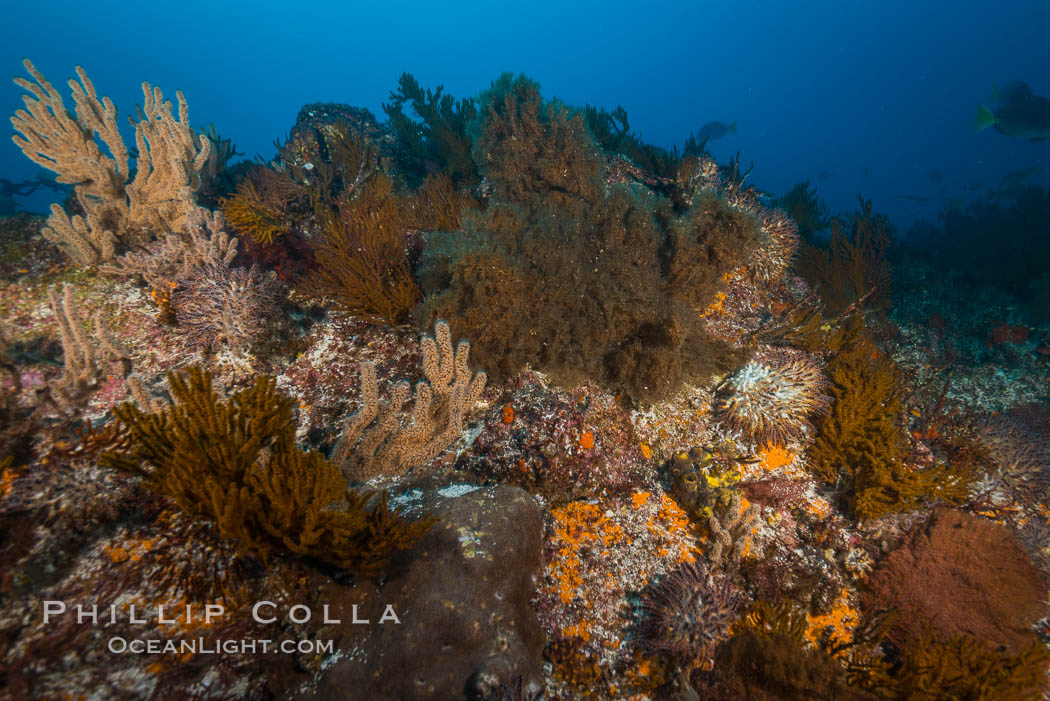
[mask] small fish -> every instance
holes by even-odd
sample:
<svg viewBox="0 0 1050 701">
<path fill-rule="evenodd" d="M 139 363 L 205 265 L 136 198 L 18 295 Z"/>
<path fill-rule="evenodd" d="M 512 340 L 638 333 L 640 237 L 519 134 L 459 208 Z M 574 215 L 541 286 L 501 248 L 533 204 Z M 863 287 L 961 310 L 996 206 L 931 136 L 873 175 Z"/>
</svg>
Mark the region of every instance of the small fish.
<svg viewBox="0 0 1050 701">
<path fill-rule="evenodd" d="M 1025 183 L 1028 179 L 1039 171 L 1038 166 L 1034 165 L 1026 169 L 1021 169 L 1013 171 L 1004 176 L 1000 181 L 997 188 L 993 190 L 989 189 L 988 196 L 995 199 L 1012 199 L 1019 195 L 1024 188 Z"/>
<path fill-rule="evenodd" d="M 1034 94 L 1026 83 L 1019 81 L 1011 81 L 1003 86 L 1001 90 L 993 91 L 992 103 L 995 109 L 991 109 L 983 105 L 978 105 L 975 126 L 977 132 L 992 126 L 1000 133 L 1034 142 L 1050 138 L 1050 99 Z"/>
<path fill-rule="evenodd" d="M 933 184 L 938 184 L 942 183 L 944 178 L 943 174 L 940 170 L 935 168 L 928 172 L 928 177 Z"/>
<path fill-rule="evenodd" d="M 830 179 L 834 175 L 831 171 L 827 169 L 822 169 L 818 174 L 818 181 L 824 182 Z"/>
<path fill-rule="evenodd" d="M 701 128 L 697 136 L 697 141 L 711 141 L 720 139 L 731 133 L 736 134 L 737 130 L 737 122 L 735 121 L 729 125 L 716 121 L 705 123 Z"/>
<path fill-rule="evenodd" d="M 944 200 L 942 204 L 942 211 L 947 212 L 960 211 L 965 203 L 964 197 L 955 197 Z"/>
<path fill-rule="evenodd" d="M 904 194 L 895 194 L 894 197 L 898 199 L 920 203 L 929 203 L 929 197 Z"/>
<path fill-rule="evenodd" d="M 984 189 L 985 186 L 984 183 L 976 181 L 967 181 L 963 186 L 964 191 L 972 192 Z"/>
<path fill-rule="evenodd" d="M 1010 172 L 1001 179 L 999 183 L 999 188 L 1015 187 L 1021 184 L 1039 171 L 1039 167 L 1035 164 L 1026 169 L 1020 169 Z"/>
</svg>

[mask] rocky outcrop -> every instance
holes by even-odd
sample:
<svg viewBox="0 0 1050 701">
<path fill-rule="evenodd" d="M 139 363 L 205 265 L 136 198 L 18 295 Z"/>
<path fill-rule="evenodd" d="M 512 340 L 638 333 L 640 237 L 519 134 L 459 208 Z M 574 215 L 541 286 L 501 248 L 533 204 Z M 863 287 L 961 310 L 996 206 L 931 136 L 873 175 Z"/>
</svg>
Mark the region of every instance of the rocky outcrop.
<svg viewBox="0 0 1050 701">
<path fill-rule="evenodd" d="M 337 656 L 306 696 L 325 699 L 481 699 L 501 697 L 507 689 L 537 693 L 542 687 L 539 670 L 543 636 L 529 603 L 541 562 L 542 510 L 534 498 L 520 488 L 504 486 L 482 488 L 456 485 L 422 495 L 422 507 L 440 520 L 379 587 L 322 585 L 319 599 L 329 605 L 329 618 L 343 622 L 332 630 Z M 369 624 L 352 624 L 355 618 Z M 391 610 L 400 622 L 389 617 Z"/>
</svg>

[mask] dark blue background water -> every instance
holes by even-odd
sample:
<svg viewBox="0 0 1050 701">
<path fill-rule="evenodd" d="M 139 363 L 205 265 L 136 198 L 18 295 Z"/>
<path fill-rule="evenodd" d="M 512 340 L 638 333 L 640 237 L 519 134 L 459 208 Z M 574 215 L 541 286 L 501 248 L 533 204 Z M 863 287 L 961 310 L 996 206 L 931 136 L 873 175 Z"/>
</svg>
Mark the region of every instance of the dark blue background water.
<svg viewBox="0 0 1050 701">
<path fill-rule="evenodd" d="M 961 195 L 968 180 L 994 186 L 1007 172 L 1039 165 L 1034 182 L 1050 184 L 1050 142 L 1028 143 L 972 127 L 977 103 L 988 99 L 994 85 L 1015 79 L 1028 81 L 1036 93 L 1050 97 L 1050 3 L 1040 0 L 1001 2 L 761 2 L 732 3 L 604 2 L 371 3 L 305 2 L 10 3 L 0 26 L 0 75 L 24 75 L 20 60 L 26 55 L 73 104 L 64 82 L 80 63 L 103 95 L 111 96 L 123 115 L 133 115 L 143 79 L 162 88 L 169 99 L 184 91 L 195 127 L 212 123 L 243 152 L 273 157 L 273 139 L 285 136 L 305 102 L 335 101 L 364 106 L 378 114 L 402 71 L 411 71 L 425 88 L 442 83 L 453 96 L 474 95 L 502 71 L 524 72 L 541 83 L 544 95 L 578 105 L 625 106 L 633 128 L 653 143 L 671 147 L 709 120 L 738 121 L 738 133 L 709 146 L 722 163 L 740 149 L 744 163 L 755 162 L 751 183 L 777 195 L 804 178 L 814 180 L 833 212 L 853 208 L 858 192 L 869 198 L 902 229 L 918 217 L 934 217 L 944 200 Z M 0 178 L 31 179 L 38 169 L 6 138 L 0 147 Z M 0 82 L 0 108 L 8 115 L 21 105 L 19 88 L 6 80 Z M 47 193 L 24 204 L 42 211 L 54 195 Z M 901 195 L 929 197 L 927 205 L 897 198 Z M 945 176 L 939 185 L 928 176 L 936 168 Z"/>
</svg>

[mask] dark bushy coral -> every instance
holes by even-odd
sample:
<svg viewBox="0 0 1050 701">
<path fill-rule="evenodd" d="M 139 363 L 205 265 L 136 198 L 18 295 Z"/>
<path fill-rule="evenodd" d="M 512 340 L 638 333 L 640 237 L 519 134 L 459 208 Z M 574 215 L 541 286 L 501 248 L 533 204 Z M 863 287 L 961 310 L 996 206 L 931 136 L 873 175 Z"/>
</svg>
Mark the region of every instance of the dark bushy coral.
<svg viewBox="0 0 1050 701">
<path fill-rule="evenodd" d="M 298 584 L 305 570 L 298 562 L 270 562 L 267 568 L 254 558 L 236 558 L 232 544 L 217 542 L 208 525 L 172 511 L 170 502 L 142 488 L 139 480 L 85 463 L 41 466 L 0 507 L 0 541 L 15 540 L 28 554 L 23 562 L 9 567 L 7 548 L 0 545 L 0 567 L 13 575 L 5 579 L 4 619 L 0 624 L 0 638 L 7 643 L 0 665 L 0 685 L 7 698 L 51 698 L 68 694 L 71 687 L 106 698 L 140 696 L 155 688 L 164 689 L 166 697 L 192 697 L 201 692 L 200 679 L 210 677 L 209 694 L 221 698 L 258 697 L 265 685 L 264 675 L 280 674 L 300 660 L 264 660 L 250 652 L 182 658 L 160 654 L 147 661 L 121 656 L 99 665 L 91 621 L 80 623 L 72 612 L 47 622 L 39 615 L 44 600 L 89 601 L 103 611 L 116 608 L 116 621 L 106 623 L 106 634 L 144 645 L 149 639 L 214 646 L 224 639 L 264 638 L 272 634 L 274 628 L 253 622 L 246 603 L 268 599 L 284 609 L 291 602 L 314 605 L 314 594 Z M 125 604 L 129 599 L 174 612 L 175 625 L 161 624 L 151 615 L 145 622 L 130 623 Z M 208 626 L 195 626 L 183 606 L 192 605 L 194 619 L 205 604 L 221 603 L 227 612 Z M 287 626 L 281 632 L 300 639 L 300 631 Z"/>
<path fill-rule="evenodd" d="M 927 698 L 1035 701 L 1045 698 L 1047 687 L 1047 670 L 1050 665 L 1050 653 L 1039 641 L 1032 641 L 1028 646 L 1014 654 L 1006 653 L 985 641 L 957 635 L 944 643 L 927 636 L 921 641 L 917 651 L 905 659 L 902 667 L 893 674 L 876 675 L 871 682 L 874 689 L 884 694 L 891 694 L 898 698 Z"/>
<path fill-rule="evenodd" d="M 581 115 L 555 103 L 544 103 L 534 82 L 504 77 L 484 98 L 473 154 L 494 188 L 487 209 L 464 217 L 465 236 L 445 237 L 423 255 L 420 277 L 429 296 L 416 314 L 423 323 L 447 318 L 455 333 L 473 339 L 477 358 L 489 373 L 505 377 L 528 363 L 552 372 L 562 383 L 596 379 L 610 389 L 622 389 L 645 402 L 665 395 L 689 378 L 701 378 L 725 368 L 733 352 L 704 333 L 699 315 L 725 286 L 724 273 L 744 264 L 761 239 L 758 219 L 729 205 L 715 190 L 701 194 L 692 208 L 677 216 L 668 201 L 628 185 L 603 186 L 604 161 Z"/>
<path fill-rule="evenodd" d="M 224 204 L 263 250 L 248 249 L 248 253 L 284 264 L 276 266 L 285 278 L 302 277 L 297 269 L 309 264 L 312 270 L 296 285 L 305 295 L 376 324 L 402 322 L 419 298 L 419 290 L 412 278 L 407 250 L 406 229 L 421 222 L 455 220 L 463 203 L 454 192 L 443 192 L 438 180 L 413 199 L 397 193 L 395 181 L 382 169 L 385 142 L 369 113 L 330 105 L 317 107 L 323 114 L 301 113 L 292 136 L 280 149 L 280 169 L 256 169 L 250 177 L 255 189 L 244 189 Z M 298 232 L 320 228 L 320 234 L 307 237 L 308 251 Z"/>
<path fill-rule="evenodd" d="M 477 108 L 473 99 L 468 98 L 457 100 L 443 92 L 444 88 L 440 85 L 435 89 L 423 89 L 412 75 L 406 72 L 400 76 L 397 90 L 390 93 L 390 104 L 384 104 L 383 108 L 398 139 L 397 159 L 408 180 L 418 183 L 439 169 L 445 171 L 457 186 L 474 186 L 481 180 L 470 154 L 471 141 L 467 133 L 467 125 L 477 117 Z M 408 103 L 420 121 L 415 121 L 403 112 Z"/>
<path fill-rule="evenodd" d="M 841 332 L 849 338 L 842 342 L 843 349 L 829 362 L 828 369 L 832 382 L 831 394 L 834 400 L 829 413 L 819 424 L 817 438 L 808 455 L 812 469 L 826 482 L 845 481 L 847 505 L 859 519 L 872 519 L 913 508 L 929 500 L 940 499 L 957 502 L 966 499 L 969 474 L 955 473 L 943 464 L 920 470 L 905 464 L 908 444 L 903 428 L 899 375 L 896 366 L 875 344 L 859 317 L 852 317 Z"/>
<path fill-rule="evenodd" d="M 587 128 L 583 115 L 557 102 L 546 102 L 541 98 L 538 84 L 524 76 L 513 77 L 507 72 L 494 82 L 491 88 L 481 94 L 477 120 L 470 125 L 474 138 L 472 154 L 484 175 L 491 179 L 495 196 L 498 200 L 525 201 L 532 195 L 550 195 L 553 199 L 568 198 L 594 203 L 601 200 L 603 167 L 597 146 Z"/>
<path fill-rule="evenodd" d="M 230 225 L 239 233 L 247 235 L 259 245 L 272 245 L 280 238 L 289 234 L 291 230 L 292 215 L 289 209 L 291 204 L 305 194 L 305 188 L 294 180 L 285 172 L 254 165 L 237 186 L 235 194 L 221 200 L 222 211 Z"/>
<path fill-rule="evenodd" d="M 455 232 L 461 228 L 461 218 L 465 210 L 477 206 L 477 202 L 468 190 L 457 190 L 450 176 L 446 172 L 427 177 L 419 188 L 408 197 L 405 215 L 406 222 L 411 228 L 427 231 L 436 231 Z"/>
<path fill-rule="evenodd" d="M 272 377 L 258 377 L 253 386 L 223 401 L 213 392 L 210 374 L 192 367 L 185 376 L 169 372 L 168 382 L 176 403 L 159 413 L 147 414 L 128 402 L 113 411 L 131 434 L 131 450 L 104 454 L 100 460 L 108 466 L 142 477 L 151 489 L 170 498 L 186 513 L 215 522 L 221 536 L 238 540 L 241 547 L 264 556 L 283 550 L 368 574 L 379 572 L 393 551 L 410 548 L 432 525 L 427 518 L 410 524 L 388 509 L 385 494 L 375 501 L 370 494 L 348 491 L 340 470 L 315 451 L 303 452 L 294 443 L 293 401 L 278 394 Z"/>
<path fill-rule="evenodd" d="M 827 244 L 804 242 L 800 247 L 796 269 L 820 294 L 829 312 L 833 314 L 842 313 L 859 300 L 864 299 L 865 304 L 881 308 L 889 307 L 892 277 L 889 262 L 890 249 L 894 241 L 890 224 L 885 216 L 873 213 L 871 201 L 859 198 L 860 209 L 851 215 L 848 221 L 834 219 L 831 223 L 831 234 Z"/>
<path fill-rule="evenodd" d="M 799 183 L 782 196 L 775 200 L 775 205 L 784 211 L 797 225 L 800 237 L 811 239 L 815 233 L 825 229 L 829 226 L 830 222 L 827 208 L 823 200 L 818 197 L 816 187 L 807 180 Z"/>
<path fill-rule="evenodd" d="M 681 161 L 677 148 L 671 151 L 643 142 L 639 135 L 632 133 L 626 109 L 618 105 L 611 113 L 605 109 L 587 105 L 584 110 L 588 126 L 602 150 L 609 154 L 620 154 L 628 159 L 636 166 L 658 177 L 669 181 L 675 177 Z M 685 146 L 684 155 L 700 155 L 703 151 L 704 143 L 697 143 L 691 134 Z"/>
<path fill-rule="evenodd" d="M 420 298 L 420 291 L 412 277 L 407 252 L 405 202 L 394 193 L 392 180 L 383 173 L 376 173 L 360 186 L 357 192 L 342 194 L 331 208 L 321 207 L 324 234 L 313 245 L 317 268 L 307 279 L 301 288 L 311 297 L 328 300 L 333 308 L 351 313 L 371 323 L 402 323 Z"/>
<path fill-rule="evenodd" d="M 885 667 L 866 651 L 881 640 L 880 619 L 857 628 L 850 640 L 836 647 L 824 640 L 812 646 L 806 640 L 808 622 L 805 611 L 784 600 L 774 604 L 761 600 L 755 602 L 752 612 L 739 624 L 735 637 L 719 645 L 712 670 L 695 670 L 691 678 L 704 699 L 759 699 L 771 701 L 784 699 L 873 700 L 879 697 L 862 689 L 853 676 L 855 659 L 868 664 L 858 672 L 862 675 L 872 668 L 881 670 Z M 836 657 L 836 653 L 862 646 L 866 652 L 849 658 L 845 668 Z"/>
<path fill-rule="evenodd" d="M 696 670 L 692 676 L 692 684 L 702 698 L 717 701 L 734 701 L 741 699 L 760 701 L 811 701 L 815 699 L 830 701 L 872 701 L 877 697 L 853 688 L 847 681 L 845 670 L 832 656 L 818 649 L 806 647 L 788 635 L 759 633 L 753 629 L 747 629 L 718 647 L 712 671 Z"/>
</svg>

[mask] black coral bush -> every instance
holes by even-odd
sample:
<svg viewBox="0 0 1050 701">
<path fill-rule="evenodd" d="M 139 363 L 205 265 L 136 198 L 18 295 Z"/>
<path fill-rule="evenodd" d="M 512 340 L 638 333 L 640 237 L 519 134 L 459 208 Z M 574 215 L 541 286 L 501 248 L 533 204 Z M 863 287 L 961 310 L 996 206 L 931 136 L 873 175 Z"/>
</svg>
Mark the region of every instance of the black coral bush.
<svg viewBox="0 0 1050 701">
<path fill-rule="evenodd" d="M 186 374 L 168 373 L 169 386 L 176 403 L 159 412 L 147 414 L 129 402 L 113 410 L 131 436 L 131 449 L 102 455 L 101 463 L 142 477 L 151 489 L 174 500 L 178 507 L 189 514 L 214 522 L 221 537 L 237 539 L 242 547 L 266 557 L 274 551 L 285 551 L 365 574 L 377 573 L 395 550 L 410 548 L 428 529 L 432 521 L 425 519 L 410 523 L 388 509 L 385 495 L 374 500 L 371 494 L 348 491 L 340 470 L 315 451 L 303 452 L 294 443 L 293 401 L 277 393 L 274 378 L 261 376 L 249 387 L 222 401 L 213 390 L 210 373 L 191 367 Z"/>
<path fill-rule="evenodd" d="M 941 499 L 953 502 L 965 501 L 971 475 L 964 472 L 952 472 L 945 464 L 918 470 L 907 464 L 907 439 L 901 419 L 903 412 L 900 378 L 896 366 L 876 345 L 859 316 L 847 319 L 840 338 L 831 342 L 844 345 L 828 364 L 833 402 L 828 414 L 819 424 L 817 437 L 808 455 L 815 473 L 826 482 L 843 483 L 847 491 L 846 504 L 855 516 L 866 521 L 917 507 L 929 500 Z"/>
<path fill-rule="evenodd" d="M 686 211 L 676 212 L 669 201 L 640 188 L 622 184 L 606 185 L 605 159 L 580 112 L 541 98 L 535 82 L 503 76 L 480 100 L 480 121 L 474 124 L 474 158 L 493 188 L 487 208 L 463 213 L 463 232 L 431 236 L 417 275 L 428 297 L 415 313 L 421 325 L 445 318 L 456 335 L 472 338 L 475 358 L 492 377 L 508 376 L 528 364 L 552 373 L 562 383 L 594 379 L 643 403 L 665 396 L 684 381 L 726 370 L 730 349 L 706 334 L 700 314 L 725 286 L 724 274 L 745 264 L 761 239 L 758 218 L 731 206 L 716 191 L 702 193 Z"/>
<path fill-rule="evenodd" d="M 481 181 L 470 155 L 470 140 L 466 130 L 468 124 L 476 118 L 477 109 L 473 99 L 468 98 L 457 100 L 444 92 L 443 86 L 424 90 L 412 75 L 403 72 L 398 82 L 398 90 L 390 92 L 390 103 L 382 105 L 397 139 L 398 148 L 396 157 L 408 180 L 415 185 L 422 181 L 432 169 L 438 167 L 447 172 L 457 186 L 472 186 Z M 418 121 L 405 114 L 405 105 L 410 106 Z"/>
<path fill-rule="evenodd" d="M 407 201 L 394 194 L 392 180 L 383 173 L 376 173 L 355 191 L 342 194 L 331 207 L 325 206 L 319 208 L 325 232 L 311 247 L 318 266 L 303 285 L 303 291 L 313 298 L 330 300 L 333 308 L 351 313 L 373 324 L 401 323 L 420 298 L 419 290 L 412 278 L 406 249 Z"/>
</svg>

